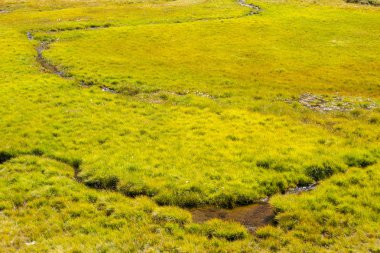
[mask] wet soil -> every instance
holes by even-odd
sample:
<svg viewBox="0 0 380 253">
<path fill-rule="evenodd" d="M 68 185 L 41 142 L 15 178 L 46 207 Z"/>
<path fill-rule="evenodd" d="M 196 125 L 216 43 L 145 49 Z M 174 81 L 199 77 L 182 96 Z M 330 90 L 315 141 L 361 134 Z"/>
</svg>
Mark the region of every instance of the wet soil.
<svg viewBox="0 0 380 253">
<path fill-rule="evenodd" d="M 108 87 L 104 86 L 100 88 L 102 89 L 102 91 L 115 94 L 117 93 L 117 91 Z"/>
<path fill-rule="evenodd" d="M 52 73 L 57 75 L 63 78 L 65 78 L 67 77 L 64 72 L 59 70 L 58 67 L 50 63 L 43 55 L 43 51 L 49 48 L 49 43 L 45 42 L 42 42 L 37 48 L 37 56 L 36 58 L 38 63 L 41 65 L 45 72 Z"/>
<path fill-rule="evenodd" d="M 26 33 L 28 40 L 33 40 L 34 38 L 32 33 L 30 32 L 28 32 Z"/>
<path fill-rule="evenodd" d="M 238 4 L 244 7 L 247 7 L 252 9 L 250 13 L 249 14 L 249 15 L 258 14 L 261 10 L 261 8 L 260 7 L 253 4 L 249 4 L 244 0 L 238 0 Z"/>
<path fill-rule="evenodd" d="M 275 215 L 273 207 L 268 203 L 261 203 L 247 206 L 239 207 L 232 209 L 219 209 L 211 207 L 194 208 L 190 210 L 193 218 L 193 222 L 198 223 L 202 223 L 211 219 L 217 218 L 223 220 L 233 221 L 243 224 L 252 234 L 258 228 L 266 225 L 273 224 Z"/>
<path fill-rule="evenodd" d="M 316 183 L 312 183 L 314 184 L 311 184 L 307 186 L 302 186 L 288 189 L 285 193 L 286 194 L 298 194 L 304 192 L 310 191 L 314 189 L 315 189 L 318 184 Z"/>
<path fill-rule="evenodd" d="M 274 225 L 275 212 L 273 207 L 268 203 L 270 197 L 266 197 L 268 198 L 263 199 L 258 203 L 246 206 L 237 207 L 232 209 L 225 209 L 213 207 L 207 207 L 193 208 L 188 210 L 192 213 L 193 222 L 198 223 L 202 223 L 212 219 L 219 219 L 229 221 L 234 221 L 239 223 L 245 226 L 249 232 L 254 233 L 257 228 L 267 225 Z M 310 185 L 306 186 L 292 188 L 287 190 L 284 194 L 298 194 L 309 191 L 314 190 L 318 183 L 315 183 Z"/>
</svg>

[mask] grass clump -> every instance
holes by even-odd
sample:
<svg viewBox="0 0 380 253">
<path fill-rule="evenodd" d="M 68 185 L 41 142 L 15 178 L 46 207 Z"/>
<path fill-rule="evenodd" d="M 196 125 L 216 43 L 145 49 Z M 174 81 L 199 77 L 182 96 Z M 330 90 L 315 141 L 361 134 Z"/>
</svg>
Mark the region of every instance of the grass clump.
<svg viewBox="0 0 380 253">
<path fill-rule="evenodd" d="M 330 160 L 325 160 L 327 161 L 322 161 L 318 163 L 307 165 L 305 169 L 306 174 L 312 178 L 316 181 L 319 181 L 329 177 L 334 174 L 338 172 L 343 172 L 347 169 L 346 168 L 344 164 L 340 164 Z"/>
<path fill-rule="evenodd" d="M 272 199 L 272 203 L 275 207 L 278 213 L 276 220 L 278 224 L 278 229 L 266 228 L 258 229 L 258 235 L 261 240 L 260 243 L 269 247 L 273 245 L 277 246 L 281 245 L 280 241 L 287 242 L 280 247 L 287 252 L 301 251 L 305 249 L 313 251 L 318 251 L 322 248 L 327 247 L 332 251 L 349 250 L 363 252 L 374 246 L 378 233 L 378 225 L 379 215 L 378 201 L 379 195 L 372 191 L 376 188 L 376 181 L 380 175 L 377 164 L 364 169 L 362 168 L 351 168 L 345 173 L 339 173 L 324 181 L 313 191 L 308 194 L 279 196 Z M 357 236 L 358 230 L 366 234 L 365 239 Z"/>
<path fill-rule="evenodd" d="M 246 229 L 241 225 L 237 223 L 229 222 L 222 221 L 217 219 L 214 219 L 209 221 L 202 225 L 202 233 L 206 235 L 209 238 L 218 238 L 225 239 L 229 241 L 241 240 L 247 238 L 248 235 Z"/>
<path fill-rule="evenodd" d="M 206 203 L 205 198 L 205 197 L 202 193 L 189 190 L 179 189 L 174 192 L 172 191 L 167 191 L 161 192 L 154 197 L 154 199 L 158 204 L 163 205 L 176 205 L 181 207 L 190 208 L 200 206 Z"/>
<path fill-rule="evenodd" d="M 190 222 L 191 220 L 191 214 L 188 212 L 182 209 L 175 207 L 162 207 L 155 209 L 153 213 L 152 214 L 152 218 L 155 222 L 160 223 L 174 223 L 178 224 L 182 226 Z"/>
<path fill-rule="evenodd" d="M 111 175 L 107 175 L 103 177 L 92 177 L 84 180 L 84 183 L 88 186 L 92 188 L 99 189 L 103 189 L 116 190 L 118 186 L 119 180 L 120 179 L 116 176 Z"/>
<path fill-rule="evenodd" d="M 376 163 L 376 158 L 371 153 L 365 152 L 366 153 L 360 152 L 361 153 L 356 152 L 358 153 L 352 153 L 345 156 L 344 159 L 346 164 L 351 167 L 359 167 L 364 168 L 368 166 L 372 165 Z"/>
<path fill-rule="evenodd" d="M 142 195 L 152 197 L 156 195 L 158 191 L 153 188 L 149 188 L 145 185 L 143 183 L 133 182 L 129 182 L 118 187 L 118 190 L 125 195 L 131 197 L 141 196 Z"/>
<path fill-rule="evenodd" d="M 376 0 L 344 0 L 348 3 L 352 3 L 357 4 L 367 5 L 380 6 L 380 1 Z"/>
<path fill-rule="evenodd" d="M 270 238 L 279 239 L 283 232 L 281 229 L 273 227 L 274 226 L 264 226 L 266 227 L 259 228 L 255 233 L 256 236 L 261 239 L 268 239 Z"/>
<path fill-rule="evenodd" d="M 267 159 L 261 159 L 256 162 L 256 164 L 259 168 L 270 169 L 274 170 L 275 171 L 282 172 L 295 170 L 294 166 L 284 161 L 279 160 L 270 158 L 265 158 Z"/>
<path fill-rule="evenodd" d="M 224 192 L 210 196 L 208 202 L 210 204 L 217 207 L 230 209 L 235 207 L 238 206 L 242 206 L 251 204 L 255 202 L 258 198 L 258 196 L 253 194 L 249 192 L 246 192 L 234 190 L 235 191 L 228 192 Z"/>
</svg>

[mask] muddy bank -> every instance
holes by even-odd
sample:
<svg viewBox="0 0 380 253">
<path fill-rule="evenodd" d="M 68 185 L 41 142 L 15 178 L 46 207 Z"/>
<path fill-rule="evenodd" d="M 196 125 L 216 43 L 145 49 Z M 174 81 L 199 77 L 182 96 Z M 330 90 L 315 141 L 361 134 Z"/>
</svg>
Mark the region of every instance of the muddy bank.
<svg viewBox="0 0 380 253">
<path fill-rule="evenodd" d="M 56 66 L 50 63 L 43 55 L 43 51 L 48 49 L 50 43 L 46 42 L 42 42 L 36 49 L 37 53 L 37 57 L 36 58 L 38 63 L 41 65 L 45 72 L 52 73 L 57 75 L 63 78 L 67 78 L 67 77 L 64 72 L 59 70 Z"/>
<path fill-rule="evenodd" d="M 265 198 L 258 203 L 246 206 L 237 207 L 232 209 L 227 209 L 212 207 L 204 207 L 188 209 L 192 214 L 193 222 L 198 223 L 202 223 L 212 219 L 219 219 L 229 221 L 234 221 L 239 223 L 245 226 L 250 233 L 254 233 L 257 228 L 267 225 L 274 225 L 275 212 L 274 208 L 268 203 L 269 198 Z M 289 189 L 285 194 L 298 194 L 309 191 L 313 190 L 317 186 L 317 182 L 308 186 L 298 187 Z"/>
<path fill-rule="evenodd" d="M 70 77 L 71 76 L 67 74 L 56 66 L 51 63 L 43 56 L 43 52 L 49 49 L 50 44 L 54 43 L 56 41 L 49 41 L 51 42 L 42 41 L 36 48 L 37 55 L 35 60 L 39 63 L 43 70 L 45 72 L 54 74 L 66 79 Z M 95 84 L 92 82 L 87 82 L 83 80 L 79 82 L 82 87 L 89 87 Z M 117 91 L 112 89 L 105 86 L 101 86 L 102 91 L 112 93 L 117 93 Z M 27 32 L 26 35 L 29 41 L 30 40 L 34 40 L 34 36 L 31 32 Z"/>
<path fill-rule="evenodd" d="M 318 183 L 314 183 L 312 184 L 311 184 L 307 186 L 297 187 L 288 189 L 285 193 L 286 194 L 298 194 L 304 192 L 310 191 L 316 188 L 317 184 Z"/>
<path fill-rule="evenodd" d="M 43 41 L 36 47 L 37 57 L 36 55 L 36 60 L 41 66 L 42 67 L 44 72 L 55 74 L 63 78 L 68 78 L 68 76 L 56 66 L 50 63 L 43 55 L 43 51 L 49 49 L 50 44 L 56 41 L 45 42 L 47 41 Z M 32 32 L 29 31 L 25 33 L 29 41 L 30 40 L 34 40 L 34 36 L 33 36 Z"/>
<path fill-rule="evenodd" d="M 196 208 L 189 210 L 191 213 L 193 218 L 193 222 L 198 223 L 202 223 L 211 219 L 217 218 L 223 220 L 233 221 L 238 222 L 243 225 L 252 233 L 259 227 L 264 226 L 269 224 L 273 224 L 275 215 L 273 207 L 268 203 L 261 203 L 247 206 L 239 207 L 232 209 L 218 209 L 210 207 Z"/>
</svg>

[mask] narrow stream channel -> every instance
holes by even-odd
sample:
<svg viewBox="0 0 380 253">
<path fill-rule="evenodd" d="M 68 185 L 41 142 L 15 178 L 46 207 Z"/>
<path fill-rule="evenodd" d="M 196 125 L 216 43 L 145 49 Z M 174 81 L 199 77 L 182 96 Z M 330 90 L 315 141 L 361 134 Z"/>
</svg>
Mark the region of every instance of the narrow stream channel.
<svg viewBox="0 0 380 253">
<path fill-rule="evenodd" d="M 221 209 L 210 207 L 196 208 L 188 210 L 191 212 L 193 218 L 193 222 L 198 223 L 202 223 L 209 220 L 217 218 L 223 220 L 234 221 L 239 223 L 243 225 L 247 228 L 249 232 L 254 233 L 257 228 L 266 225 L 273 224 L 275 215 L 273 207 L 268 203 L 260 203 L 246 206 L 238 207 L 231 209 Z"/>
<path fill-rule="evenodd" d="M 198 223 L 202 223 L 215 218 L 228 221 L 234 221 L 239 223 L 245 226 L 250 233 L 254 233 L 257 228 L 267 225 L 271 225 L 274 224 L 275 213 L 273 208 L 268 202 L 269 199 L 259 203 L 246 206 L 237 207 L 232 209 L 226 209 L 211 207 L 207 207 L 193 208 L 188 210 L 192 213 L 193 222 Z M 298 194 L 309 191 L 313 190 L 318 184 L 311 184 L 311 185 L 302 187 L 298 187 L 289 189 L 285 194 Z"/>
</svg>

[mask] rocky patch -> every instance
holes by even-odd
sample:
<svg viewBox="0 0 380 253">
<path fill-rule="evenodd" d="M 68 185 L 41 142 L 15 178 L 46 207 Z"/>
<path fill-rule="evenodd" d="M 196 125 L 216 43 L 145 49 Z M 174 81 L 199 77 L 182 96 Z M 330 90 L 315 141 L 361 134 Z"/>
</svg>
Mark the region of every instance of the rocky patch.
<svg viewBox="0 0 380 253">
<path fill-rule="evenodd" d="M 377 103 L 372 100 L 368 98 L 354 97 L 346 97 L 334 95 L 318 95 L 309 93 L 305 93 L 300 96 L 298 102 L 302 105 L 310 109 L 317 111 L 323 112 L 338 111 L 342 112 L 351 111 L 355 109 L 359 109 L 360 108 L 369 110 L 373 109 L 378 108 Z"/>
</svg>

